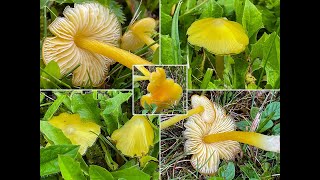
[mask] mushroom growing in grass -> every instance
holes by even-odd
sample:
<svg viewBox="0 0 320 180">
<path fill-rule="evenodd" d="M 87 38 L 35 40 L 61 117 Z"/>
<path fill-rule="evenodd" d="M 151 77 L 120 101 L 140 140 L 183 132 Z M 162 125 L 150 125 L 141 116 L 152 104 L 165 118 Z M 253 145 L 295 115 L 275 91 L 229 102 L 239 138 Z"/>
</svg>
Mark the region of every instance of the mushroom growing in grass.
<svg viewBox="0 0 320 180">
<path fill-rule="evenodd" d="M 189 35 L 188 40 L 190 44 L 205 48 L 207 50 L 211 53 L 215 54 L 215 63 L 216 67 L 215 67 L 217 74 L 220 79 L 223 79 L 224 63 L 224 56 L 227 55 L 238 54 L 244 51 L 249 42 L 249 39 L 242 25 L 236 22 L 230 21 L 225 18 L 206 18 L 193 22 L 187 31 L 187 35 Z"/>
<path fill-rule="evenodd" d="M 220 163 L 220 159 L 227 160 L 232 160 L 235 156 L 241 150 L 239 142 L 251 145 L 267 151 L 277 152 L 280 153 L 280 136 L 269 136 L 253 132 L 247 132 L 235 131 L 236 128 L 235 123 L 232 117 L 226 114 L 225 110 L 219 105 L 215 103 L 212 103 L 214 108 L 215 116 L 214 120 L 209 122 L 204 120 L 203 116 L 199 114 L 195 114 L 189 117 L 187 121 L 184 125 L 186 129 L 183 134 L 186 139 L 185 146 L 185 152 L 188 154 L 193 154 L 190 161 L 193 167 L 203 174 L 214 175 L 217 171 Z M 195 96 L 194 94 L 191 99 Z"/>
<path fill-rule="evenodd" d="M 137 156 L 140 157 L 145 155 L 149 152 L 149 148 L 153 145 L 154 133 L 153 129 L 151 125 L 146 117 L 141 115 L 135 115 L 121 127 L 122 128 L 116 130 L 112 133 L 111 138 L 114 142 L 115 140 L 116 148 L 118 149 L 125 155 L 131 157 Z"/>
<path fill-rule="evenodd" d="M 42 53 L 44 63 L 47 64 L 51 61 L 56 61 L 60 68 L 62 76 L 74 69 L 72 81 L 74 86 L 84 86 L 91 85 L 95 87 L 100 86 L 105 80 L 110 67 L 115 61 L 131 69 L 133 65 L 140 64 L 153 64 L 148 61 L 127 51 L 118 48 L 121 35 L 121 26 L 116 16 L 107 8 L 98 3 L 89 2 L 91 3 L 74 4 L 74 8 L 67 6 L 63 12 L 64 17 L 57 17 L 48 27 L 51 33 L 55 35 L 54 37 L 46 37 L 43 43 Z M 75 68 L 80 64 L 80 65 L 76 70 Z"/>
<path fill-rule="evenodd" d="M 213 122 L 215 118 L 215 111 L 214 104 L 207 98 L 205 96 L 193 95 L 191 99 L 191 103 L 192 109 L 190 110 L 188 110 L 187 114 L 183 115 L 177 115 L 165 121 L 160 122 L 160 126 L 161 130 L 162 130 L 171 126 L 182 120 L 183 120 L 195 114 L 199 114 L 203 119 L 204 121 L 209 122 Z"/>
<path fill-rule="evenodd" d="M 158 105 L 157 106 L 156 112 L 159 112 L 173 105 L 177 105 L 180 100 L 182 96 L 182 88 L 179 84 L 175 83 L 173 79 L 169 78 L 166 78 L 166 73 L 164 69 L 159 67 L 157 67 L 155 72 L 150 73 L 150 75 L 148 79 L 150 82 L 147 87 L 148 94 L 142 96 L 140 100 L 140 103 L 143 108 L 145 108 L 145 104 L 149 105 L 154 104 Z"/>
<path fill-rule="evenodd" d="M 144 44 L 149 45 L 154 44 L 150 47 L 154 52 L 159 47 L 158 43 L 155 42 L 151 37 L 155 30 L 156 24 L 156 23 L 155 19 L 148 17 L 140 20 L 139 20 L 133 24 L 128 26 L 128 31 L 124 33 L 124 34 L 121 39 L 121 48 L 127 50 L 134 51 L 144 46 Z"/>
<path fill-rule="evenodd" d="M 62 130 L 63 134 L 70 140 L 72 144 L 76 145 L 80 145 L 79 152 L 82 155 L 84 155 L 88 147 L 91 147 L 95 142 L 97 138 L 100 133 L 100 126 L 93 122 L 86 120 L 81 119 L 79 114 L 74 114 L 62 113 L 57 116 L 52 117 L 49 121 L 50 124 L 57 128 Z"/>
</svg>

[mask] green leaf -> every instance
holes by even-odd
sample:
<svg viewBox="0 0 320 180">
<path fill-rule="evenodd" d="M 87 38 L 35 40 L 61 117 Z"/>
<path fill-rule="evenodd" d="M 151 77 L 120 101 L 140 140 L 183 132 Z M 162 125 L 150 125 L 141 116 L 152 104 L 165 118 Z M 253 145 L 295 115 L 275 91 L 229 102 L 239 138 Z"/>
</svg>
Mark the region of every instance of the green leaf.
<svg viewBox="0 0 320 180">
<path fill-rule="evenodd" d="M 241 24 L 242 24 L 243 11 L 244 9 L 245 4 L 245 0 L 234 0 L 234 5 L 236 17 L 236 21 Z"/>
<path fill-rule="evenodd" d="M 263 25 L 261 12 L 257 9 L 255 5 L 249 0 L 245 0 L 245 3 L 242 16 L 241 21 L 242 26 L 247 30 L 248 37 L 250 38 L 255 34 L 262 28 L 264 27 Z"/>
<path fill-rule="evenodd" d="M 51 89 L 56 87 L 53 84 L 52 86 L 52 81 L 53 83 L 57 83 L 57 82 L 54 78 L 50 77 L 52 76 L 57 78 L 58 80 L 61 77 L 60 68 L 57 63 L 58 62 L 52 61 L 50 61 L 43 70 L 47 72 L 46 74 L 45 72 L 43 72 L 41 74 L 42 78 L 40 78 L 40 82 L 41 86 L 45 89 Z M 51 75 L 51 76 L 50 76 L 47 74 L 48 72 Z"/>
<path fill-rule="evenodd" d="M 45 98 L 45 94 L 42 92 L 40 92 L 40 105 Z"/>
<path fill-rule="evenodd" d="M 245 60 L 243 59 L 239 59 L 233 60 L 231 56 L 226 56 L 224 61 L 225 61 L 224 80 L 226 85 L 231 83 L 229 81 L 231 80 L 232 87 L 235 89 L 244 89 L 245 87 L 245 76 L 248 70 L 249 63 Z"/>
<path fill-rule="evenodd" d="M 123 12 L 122 7 L 117 1 L 111 0 L 95 0 L 97 1 L 101 4 L 110 9 L 116 16 L 122 25 L 126 20 L 126 17 Z M 82 1 L 87 1 L 85 0 L 79 0 Z"/>
<path fill-rule="evenodd" d="M 209 68 L 207 68 L 207 69 L 201 84 L 200 87 L 200 89 L 208 89 L 208 85 L 212 77 L 213 73 L 213 69 Z"/>
<path fill-rule="evenodd" d="M 224 178 L 226 180 L 232 180 L 234 178 L 235 174 L 235 167 L 233 163 L 234 162 L 228 162 L 228 164 L 220 167 L 218 171 L 219 176 Z"/>
<path fill-rule="evenodd" d="M 54 114 L 58 109 L 59 107 L 66 97 L 66 95 L 61 95 L 63 96 L 58 97 L 48 109 L 45 114 L 42 120 L 45 121 L 50 120 Z"/>
<path fill-rule="evenodd" d="M 202 12 L 199 19 L 207 18 L 210 17 L 217 18 L 222 17 L 223 12 L 223 8 L 214 0 L 208 0 L 208 1 L 204 6 L 202 10 Z"/>
<path fill-rule="evenodd" d="M 170 15 L 172 8 L 176 3 L 178 3 L 179 0 L 161 0 L 160 7 L 162 12 L 167 14 Z"/>
<path fill-rule="evenodd" d="M 71 96 L 71 108 L 73 113 L 78 113 L 82 119 L 89 120 L 87 121 L 92 121 L 99 125 L 102 125 L 100 118 L 100 110 L 98 106 L 98 101 L 93 98 L 92 94 L 84 94 L 76 93 Z"/>
<path fill-rule="evenodd" d="M 248 164 L 244 164 L 246 165 L 241 165 L 239 166 L 241 171 L 249 178 L 254 178 L 259 179 L 259 177 L 257 173 L 254 168 L 250 165 Z"/>
<path fill-rule="evenodd" d="M 225 16 L 231 16 L 233 14 L 234 10 L 234 1 L 236 0 L 218 0 L 217 2 L 222 8 L 223 6 L 223 9 Z"/>
<path fill-rule="evenodd" d="M 263 111 L 262 116 L 262 117 L 266 117 L 271 115 L 273 115 L 269 118 L 273 120 L 278 120 L 280 117 L 280 102 L 276 102 L 278 101 L 274 102 L 271 102 L 271 103 L 267 105 L 266 109 Z"/>
<path fill-rule="evenodd" d="M 112 180 L 114 179 L 111 173 L 107 170 L 99 166 L 95 165 L 90 165 L 89 170 L 89 172 L 90 180 Z"/>
<path fill-rule="evenodd" d="M 123 178 L 133 180 L 150 180 L 150 175 L 147 174 L 137 168 L 137 166 L 132 166 L 132 167 L 116 171 L 111 173 L 115 179 L 119 178 Z"/>
<path fill-rule="evenodd" d="M 236 126 L 241 130 L 244 131 L 248 131 L 250 129 L 251 123 L 250 121 L 245 120 L 243 121 L 236 122 Z"/>
<path fill-rule="evenodd" d="M 173 53 L 174 53 L 172 47 L 172 40 L 169 35 L 161 35 L 161 44 L 160 48 L 161 58 L 161 63 L 159 64 L 174 64 L 174 60 Z"/>
<path fill-rule="evenodd" d="M 72 158 L 68 156 L 60 155 L 58 155 L 58 162 L 62 176 L 65 180 L 86 180 L 86 179 L 82 172 L 80 167 L 80 163 L 76 161 Z"/>
<path fill-rule="evenodd" d="M 119 122 L 119 117 L 123 116 L 122 115 L 122 113 L 121 104 L 122 104 L 127 101 L 131 97 L 132 93 L 126 93 L 118 92 L 120 93 L 114 96 L 115 97 L 110 98 L 105 101 L 106 106 L 105 108 L 101 114 L 106 124 L 108 133 L 111 135 L 113 131 L 119 128 L 120 127 Z"/>
<path fill-rule="evenodd" d="M 182 2 L 184 1 L 180 0 L 176 7 L 174 15 L 172 21 L 171 31 L 172 45 L 173 53 L 174 63 L 172 64 L 182 64 L 181 55 L 180 43 L 179 36 L 179 14 Z"/>
<path fill-rule="evenodd" d="M 263 58 L 262 63 L 265 67 L 266 74 L 267 78 L 267 83 L 271 85 L 273 89 L 278 89 L 280 86 L 280 37 L 275 33 L 277 32 L 273 32 L 265 42 L 264 45 L 263 54 Z"/>
<path fill-rule="evenodd" d="M 224 178 L 220 177 L 211 177 L 207 180 L 224 180 Z"/>
<path fill-rule="evenodd" d="M 272 120 L 268 120 L 266 124 L 265 122 L 266 120 L 262 121 L 261 120 L 257 131 L 257 132 L 262 133 L 269 129 L 273 126 L 273 124 Z"/>
<path fill-rule="evenodd" d="M 63 104 L 71 111 L 72 111 L 71 104 L 71 100 L 69 96 L 66 96 L 63 100 Z M 59 97 L 64 95 L 64 93 L 58 92 L 54 92 L 54 96 L 55 94 L 58 98 Z"/>
<path fill-rule="evenodd" d="M 71 144 L 71 141 L 63 134 L 62 130 L 59 129 L 53 126 L 47 121 L 40 121 L 40 130 L 50 142 L 56 145 L 63 144 Z"/>
<path fill-rule="evenodd" d="M 251 45 L 251 49 L 250 56 L 252 60 L 253 58 L 253 60 L 257 58 L 262 59 L 263 57 L 263 53 L 264 45 L 265 41 L 269 38 L 269 35 L 266 33 L 264 33 L 259 39 L 257 42 Z M 257 68 L 253 68 L 252 72 L 253 71 L 255 70 L 253 69 L 259 69 Z M 259 66 L 261 66 L 260 63 Z"/>
<path fill-rule="evenodd" d="M 171 16 L 167 14 L 162 11 L 161 12 L 161 22 L 160 20 L 161 26 L 161 34 L 163 35 L 167 35 L 171 34 L 171 30 L 172 18 Z"/>
<path fill-rule="evenodd" d="M 159 165 L 158 164 L 158 163 L 151 161 L 149 162 L 145 165 L 145 166 L 142 171 L 152 176 L 153 176 L 153 174 L 157 169 Z"/>
<path fill-rule="evenodd" d="M 272 129 L 272 134 L 275 135 L 279 135 L 280 133 L 280 123 L 276 124 Z"/>
<path fill-rule="evenodd" d="M 49 1 L 50 0 L 40 0 L 40 9 L 41 9 L 45 8 L 43 7 L 46 6 Z"/>
<path fill-rule="evenodd" d="M 159 58 L 160 52 L 159 53 L 160 49 L 159 51 L 160 48 L 157 48 L 153 55 L 152 62 L 154 64 L 159 64 L 160 60 Z"/>
<path fill-rule="evenodd" d="M 130 159 L 132 160 L 128 161 L 117 170 L 121 170 L 126 169 L 137 166 L 137 162 L 136 159 Z"/>
<path fill-rule="evenodd" d="M 259 111 L 259 108 L 257 107 L 252 107 L 250 111 L 250 115 L 252 119 L 255 119 L 256 116 Z"/>
<path fill-rule="evenodd" d="M 59 166 L 58 163 L 58 155 L 64 155 L 68 156 L 72 158 L 75 158 L 77 154 L 80 147 L 79 145 L 52 145 L 45 148 L 41 148 L 40 151 L 40 176 L 45 176 L 56 173 L 60 172 Z"/>
<path fill-rule="evenodd" d="M 111 170 L 115 170 L 118 169 L 118 164 L 114 161 L 113 160 L 110 153 L 108 149 L 106 149 L 104 150 L 105 154 L 105 158 L 104 158 L 108 166 Z"/>
<path fill-rule="evenodd" d="M 148 156 L 143 156 L 143 157 L 139 159 L 140 163 L 140 167 L 145 167 L 146 164 L 150 161 L 156 161 L 157 163 L 158 159 L 157 158 L 147 155 Z"/>
</svg>

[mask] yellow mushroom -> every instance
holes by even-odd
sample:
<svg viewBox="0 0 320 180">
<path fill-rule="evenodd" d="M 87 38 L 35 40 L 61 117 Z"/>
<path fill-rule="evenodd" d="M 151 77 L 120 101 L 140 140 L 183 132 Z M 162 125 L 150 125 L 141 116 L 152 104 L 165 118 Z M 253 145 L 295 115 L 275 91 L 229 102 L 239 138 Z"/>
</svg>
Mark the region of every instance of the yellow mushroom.
<svg viewBox="0 0 320 180">
<path fill-rule="evenodd" d="M 112 133 L 111 138 L 116 144 L 116 148 L 120 150 L 124 155 L 131 157 L 137 156 L 140 157 L 145 155 L 149 152 L 149 148 L 153 145 L 154 133 L 153 129 L 148 120 L 145 116 L 139 115 L 135 115 L 128 121 L 119 129 L 116 130 Z"/>
<path fill-rule="evenodd" d="M 44 63 L 47 64 L 51 61 L 56 61 L 61 69 L 61 74 L 63 75 L 73 69 L 80 64 L 80 65 L 77 69 L 73 71 L 73 75 L 72 82 L 74 86 L 87 86 L 91 80 L 92 85 L 96 87 L 101 85 L 106 78 L 110 66 L 116 61 L 131 69 L 134 64 L 153 64 L 123 49 L 118 48 L 121 35 L 121 26 L 116 16 L 107 8 L 98 3 L 90 2 L 91 3 L 74 4 L 74 8 L 67 6 L 63 12 L 64 17 L 57 17 L 48 27 L 51 33 L 55 35 L 54 37 L 46 37 L 43 43 L 42 53 Z"/>
<path fill-rule="evenodd" d="M 249 42 L 249 39 L 243 27 L 239 23 L 227 20 L 226 18 L 206 18 L 193 22 L 187 31 L 188 41 L 190 44 L 205 48 L 207 50 L 212 53 L 216 55 L 216 69 L 218 77 L 222 79 L 223 78 L 224 62 L 224 55 L 238 54 L 244 51 Z"/>
<path fill-rule="evenodd" d="M 57 116 L 52 117 L 48 122 L 55 127 L 61 129 L 64 135 L 70 140 L 72 144 L 76 145 L 80 145 L 79 152 L 82 155 L 84 155 L 88 147 L 91 147 L 95 142 L 97 138 L 100 133 L 100 126 L 94 123 L 95 122 L 85 121 L 81 119 L 79 114 L 74 114 L 62 113 Z"/>
<path fill-rule="evenodd" d="M 156 24 L 156 23 L 155 19 L 148 17 L 140 20 L 139 20 L 133 24 L 128 26 L 128 31 L 124 33 L 124 34 L 121 39 L 121 48 L 127 50 L 134 51 L 144 46 L 144 44 L 149 45 L 154 44 L 150 47 L 154 52 L 159 47 L 158 43 L 155 43 L 155 42 L 151 37 L 155 30 Z"/>
<path fill-rule="evenodd" d="M 145 103 L 149 105 L 154 104 L 158 105 L 157 106 L 156 112 L 159 112 L 166 108 L 171 107 L 169 106 L 175 105 L 179 102 L 182 95 L 182 88 L 179 84 L 175 83 L 173 79 L 169 78 L 166 78 L 166 74 L 164 69 L 162 68 L 156 68 L 156 71 L 151 73 L 150 76 L 149 80 L 150 82 L 147 87 L 148 94 L 142 96 L 140 100 L 140 102 L 141 106 L 145 108 Z"/>
</svg>

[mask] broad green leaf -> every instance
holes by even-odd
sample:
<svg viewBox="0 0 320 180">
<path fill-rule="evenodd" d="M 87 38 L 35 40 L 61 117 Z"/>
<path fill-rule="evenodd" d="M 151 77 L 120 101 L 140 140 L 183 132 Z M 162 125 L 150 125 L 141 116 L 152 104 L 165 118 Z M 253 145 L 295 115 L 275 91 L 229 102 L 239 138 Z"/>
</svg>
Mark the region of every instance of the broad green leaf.
<svg viewBox="0 0 320 180">
<path fill-rule="evenodd" d="M 243 165 L 241 165 L 239 166 L 241 171 L 249 178 L 254 178 L 259 179 L 259 176 L 255 170 L 251 165 L 247 164 Z"/>
<path fill-rule="evenodd" d="M 114 179 L 111 173 L 107 170 L 106 169 L 96 165 L 90 165 L 89 170 L 89 172 L 90 180 L 112 180 Z"/>
<path fill-rule="evenodd" d="M 72 111 L 71 104 L 71 100 L 69 96 L 66 96 L 63 100 L 63 104 L 71 111 Z M 54 92 L 54 96 L 55 95 L 58 97 L 62 96 L 66 93 L 57 92 Z"/>
<path fill-rule="evenodd" d="M 220 177 L 212 177 L 208 178 L 208 180 L 224 180 L 224 178 Z"/>
<path fill-rule="evenodd" d="M 62 176 L 65 180 L 86 180 L 85 176 L 84 176 L 80 167 L 80 163 L 76 161 L 72 158 L 68 156 L 60 155 L 58 155 L 58 162 L 59 166 Z"/>
<path fill-rule="evenodd" d="M 40 121 L 40 129 L 41 133 L 43 133 L 48 140 L 55 145 L 67 144 L 71 144 L 71 141 L 63 134 L 62 130 L 59 129 L 53 126 L 47 121 Z"/>
<path fill-rule="evenodd" d="M 226 180 L 232 180 L 234 178 L 235 174 L 235 167 L 233 163 L 234 162 L 228 162 L 228 164 L 220 167 L 218 171 L 219 176 L 224 178 Z"/>
<path fill-rule="evenodd" d="M 267 83 L 271 85 L 273 87 L 272 88 L 276 89 L 280 88 L 280 37 L 275 33 L 277 32 L 273 32 L 265 42 L 264 45 L 263 54 L 263 58 L 262 63 L 265 68 L 267 79 Z"/>
<path fill-rule="evenodd" d="M 49 1 L 50 0 L 40 0 L 40 9 L 44 8 L 44 6 L 46 6 Z"/>
<path fill-rule="evenodd" d="M 277 17 L 274 12 L 270 10 L 264 6 L 256 5 L 258 6 L 256 6 L 261 13 L 262 15 L 262 20 L 265 28 L 270 32 L 276 31 L 279 25 L 278 23 L 277 25 L 278 18 L 280 18 L 281 17 Z"/>
<path fill-rule="evenodd" d="M 145 167 L 146 164 L 150 161 L 156 161 L 157 163 L 158 159 L 157 158 L 147 155 L 148 156 L 143 156 L 143 157 L 139 159 L 140 163 L 140 167 Z"/>
<path fill-rule="evenodd" d="M 223 9 L 225 16 L 229 16 L 232 15 L 233 11 L 234 13 L 234 1 L 236 0 L 218 0 L 217 2 L 222 8 L 223 6 Z"/>
<path fill-rule="evenodd" d="M 260 122 L 258 129 L 258 131 L 256 132 L 262 133 L 269 129 L 273 126 L 273 124 L 272 120 L 268 120 L 266 124 L 265 122 L 267 120 Z M 265 124 L 264 126 L 262 125 Z"/>
<path fill-rule="evenodd" d="M 161 22 L 160 20 L 161 26 L 161 34 L 163 35 L 167 35 L 171 34 L 171 30 L 172 18 L 171 16 L 167 14 L 162 11 L 161 12 Z"/>
<path fill-rule="evenodd" d="M 251 49 L 250 56 L 252 60 L 256 59 L 257 58 L 262 59 L 263 57 L 263 53 L 264 45 L 265 41 L 269 38 L 269 35 L 266 33 L 264 33 L 259 39 L 257 42 L 251 45 Z M 253 71 L 257 69 L 258 68 L 253 68 L 252 72 Z M 259 65 L 261 66 L 260 63 Z"/>
<path fill-rule="evenodd" d="M 54 78 L 50 77 L 47 73 L 49 73 L 52 76 L 58 79 L 61 77 L 60 69 L 56 61 L 51 61 L 45 66 L 44 71 L 48 72 L 46 73 L 44 72 L 41 73 L 40 83 L 43 88 L 46 89 L 51 89 L 56 87 L 51 83 L 57 83 L 57 82 Z"/>
<path fill-rule="evenodd" d="M 137 163 L 136 159 L 130 159 L 132 160 L 128 161 L 117 170 L 121 170 L 126 169 L 133 167 L 137 167 L 138 164 Z"/>
<path fill-rule="evenodd" d="M 234 5 L 236 17 L 236 21 L 241 24 L 242 24 L 243 11 L 244 9 L 245 4 L 245 0 L 234 0 Z"/>
<path fill-rule="evenodd" d="M 102 125 L 100 118 L 100 110 L 98 106 L 98 101 L 93 98 L 92 95 L 93 94 L 84 94 L 76 93 L 71 96 L 71 108 L 73 113 L 78 113 L 82 119 L 89 120 L 87 121 L 92 121 L 99 125 Z"/>
<path fill-rule="evenodd" d="M 248 37 L 250 38 L 255 34 L 262 28 L 264 27 L 263 25 L 261 12 L 257 9 L 255 5 L 249 0 L 246 0 L 245 3 L 242 16 L 241 23 L 243 27 L 247 30 Z"/>
<path fill-rule="evenodd" d="M 266 117 L 272 115 L 270 118 L 273 120 L 278 120 L 280 117 L 280 102 L 271 102 L 271 103 L 267 105 L 266 109 L 263 111 L 262 116 L 262 117 Z"/>
<path fill-rule="evenodd" d="M 244 120 L 242 121 L 236 122 L 236 126 L 241 130 L 244 131 L 248 131 L 250 129 L 251 123 L 250 121 Z"/>
<path fill-rule="evenodd" d="M 66 95 L 61 95 L 63 96 L 58 97 L 48 109 L 45 114 L 42 120 L 45 121 L 50 120 L 54 114 L 58 109 L 59 107 L 62 103 L 66 97 Z"/>
<path fill-rule="evenodd" d="M 255 119 L 256 116 L 259 111 L 259 108 L 257 107 L 252 107 L 250 111 L 250 115 L 252 119 Z"/>
<path fill-rule="evenodd" d="M 160 173 L 158 171 L 154 171 L 152 175 L 152 180 L 159 180 L 160 178 Z"/>
<path fill-rule="evenodd" d="M 249 64 L 246 60 L 242 59 L 235 59 L 234 61 L 234 65 L 232 65 L 232 73 L 231 78 L 232 76 L 232 85 L 234 89 L 243 89 L 245 86 L 245 76 L 247 72 Z"/>
<path fill-rule="evenodd" d="M 178 3 L 179 0 L 161 0 L 160 2 L 160 6 L 161 12 L 165 13 L 169 15 L 171 14 L 171 11 L 173 7 L 176 3 Z"/>
<path fill-rule="evenodd" d="M 159 144 L 159 139 L 158 142 L 155 144 L 154 145 L 150 154 L 150 155 L 154 157 L 158 157 L 159 151 L 159 147 L 160 149 Z"/>
<path fill-rule="evenodd" d="M 149 162 L 148 162 L 142 170 L 143 172 L 148 174 L 152 176 L 153 176 L 153 174 L 157 169 L 159 165 L 158 164 L 158 163 L 151 161 Z"/>
<path fill-rule="evenodd" d="M 40 176 L 45 176 L 56 173 L 60 172 L 60 171 L 58 163 L 58 155 L 66 155 L 72 158 L 75 158 L 78 152 L 79 148 L 79 146 L 77 145 L 50 145 L 50 146 L 43 148 L 40 149 Z"/>
<path fill-rule="evenodd" d="M 223 13 L 223 8 L 214 0 L 208 0 L 208 1 L 204 6 L 202 10 L 202 12 L 199 19 L 208 18 L 210 17 L 217 18 L 221 17 Z"/>
<path fill-rule="evenodd" d="M 174 64 L 174 60 L 173 53 L 174 53 L 172 47 L 172 40 L 169 35 L 161 35 L 161 44 L 160 48 L 161 58 L 161 63 L 159 64 Z"/>
<path fill-rule="evenodd" d="M 280 123 L 276 124 L 272 129 L 272 134 L 275 135 L 279 135 L 280 133 Z"/>
<path fill-rule="evenodd" d="M 150 175 L 147 174 L 140 170 L 135 166 L 132 167 L 116 171 L 111 173 L 115 179 L 119 178 L 123 178 L 133 180 L 150 180 Z"/>
<path fill-rule="evenodd" d="M 123 116 L 122 115 L 122 112 L 121 105 L 125 102 L 131 97 L 132 93 L 126 93 L 118 92 L 120 93 L 114 96 L 115 97 L 110 98 L 105 101 L 106 106 L 102 113 L 101 114 L 106 124 L 108 133 L 111 135 L 113 131 L 119 128 L 120 127 L 119 122 L 119 117 Z"/>
</svg>

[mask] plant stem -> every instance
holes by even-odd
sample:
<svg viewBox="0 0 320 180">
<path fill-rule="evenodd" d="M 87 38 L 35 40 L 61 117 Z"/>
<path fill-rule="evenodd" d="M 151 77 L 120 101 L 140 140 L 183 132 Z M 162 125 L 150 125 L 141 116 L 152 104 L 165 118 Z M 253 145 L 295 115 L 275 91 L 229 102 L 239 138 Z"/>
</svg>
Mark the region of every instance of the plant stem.
<svg viewBox="0 0 320 180">
<path fill-rule="evenodd" d="M 236 141 L 254 146 L 267 151 L 280 152 L 280 136 L 269 136 L 258 133 L 252 132 L 232 131 L 228 132 L 226 132 L 214 134 L 211 134 L 204 137 L 203 140 L 206 143 L 213 143 L 221 141 L 231 140 Z"/>
<path fill-rule="evenodd" d="M 129 52 L 113 46 L 107 44 L 99 41 L 81 37 L 76 37 L 75 40 L 76 45 L 79 47 L 90 51 L 96 53 L 103 55 L 116 61 L 131 69 L 133 68 L 133 65 L 153 65 L 152 63 L 148 61 L 143 59 L 140 57 Z"/>
<path fill-rule="evenodd" d="M 177 115 L 167 120 L 160 123 L 160 128 L 161 130 L 173 125 L 174 124 L 193 115 L 196 114 L 200 113 L 204 111 L 204 107 L 203 106 L 199 106 L 195 108 L 188 111 L 187 114 L 183 115 Z"/>
<path fill-rule="evenodd" d="M 215 62 L 216 66 L 216 68 L 215 66 L 217 74 L 220 79 L 223 79 L 224 63 L 224 56 L 217 55 L 215 56 L 216 58 Z"/>
</svg>

